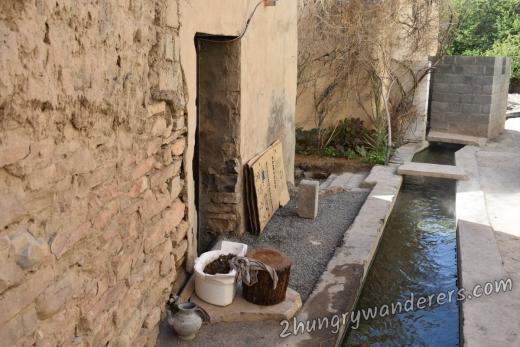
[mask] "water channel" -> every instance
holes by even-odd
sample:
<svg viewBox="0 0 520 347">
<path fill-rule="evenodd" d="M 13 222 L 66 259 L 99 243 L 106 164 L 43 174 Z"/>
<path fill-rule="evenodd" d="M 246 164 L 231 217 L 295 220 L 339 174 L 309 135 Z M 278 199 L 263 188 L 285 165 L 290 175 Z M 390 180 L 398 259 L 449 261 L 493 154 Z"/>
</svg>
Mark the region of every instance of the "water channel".
<svg viewBox="0 0 520 347">
<path fill-rule="evenodd" d="M 406 311 L 404 305 L 413 296 L 416 303 L 419 296 L 427 297 L 433 294 L 453 292 L 457 291 L 456 226 L 454 213 L 455 205 L 456 185 L 455 181 L 443 179 L 406 176 L 383 235 L 378 251 L 368 275 L 356 309 L 378 308 L 384 317 L 377 315 L 375 319 L 361 320 L 357 329 L 350 328 L 343 344 L 345 346 L 459 346 L 459 308 L 456 299 L 439 305 L 434 298 L 431 306 L 427 303 L 425 309 L 419 310 L 414 303 L 414 310 Z M 454 165 L 454 153 L 461 146 L 451 145 L 431 144 L 429 148 L 417 154 L 414 158 L 414 162 L 423 162 Z M 397 311 L 399 301 L 404 306 L 400 313 L 391 314 L 392 303 Z M 382 305 L 390 305 L 390 314 L 386 315 Z"/>
</svg>

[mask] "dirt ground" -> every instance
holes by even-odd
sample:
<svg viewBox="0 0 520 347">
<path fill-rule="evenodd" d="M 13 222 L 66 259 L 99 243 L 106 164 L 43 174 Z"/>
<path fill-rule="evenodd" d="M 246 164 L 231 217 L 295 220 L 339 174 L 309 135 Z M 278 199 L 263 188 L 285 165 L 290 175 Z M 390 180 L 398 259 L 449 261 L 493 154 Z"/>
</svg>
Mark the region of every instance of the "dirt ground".
<svg viewBox="0 0 520 347">
<path fill-rule="evenodd" d="M 305 171 L 321 171 L 329 174 L 348 172 L 354 172 L 369 171 L 372 166 L 363 162 L 358 159 L 350 159 L 342 157 L 331 157 L 316 155 L 306 155 L 296 154 L 295 159 L 295 168 Z"/>
</svg>

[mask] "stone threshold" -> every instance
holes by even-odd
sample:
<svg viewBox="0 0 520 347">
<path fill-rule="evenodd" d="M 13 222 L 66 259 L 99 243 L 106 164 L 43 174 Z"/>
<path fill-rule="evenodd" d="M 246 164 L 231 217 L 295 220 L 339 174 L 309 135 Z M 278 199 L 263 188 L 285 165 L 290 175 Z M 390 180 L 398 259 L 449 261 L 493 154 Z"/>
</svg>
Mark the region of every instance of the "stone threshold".
<svg viewBox="0 0 520 347">
<path fill-rule="evenodd" d="M 398 174 L 403 175 L 417 176 L 426 177 L 443 178 L 457 180 L 467 180 L 468 176 L 464 170 L 460 167 L 455 166 L 451 165 L 444 165 L 425 163 L 417 163 L 411 162 L 401 165 L 398 169 Z"/>
<path fill-rule="evenodd" d="M 200 306 L 209 314 L 211 323 L 234 322 L 256 321 L 273 320 L 278 321 L 291 319 L 298 311 L 302 306 L 302 302 L 299 293 L 288 287 L 286 294 L 286 299 L 282 302 L 278 304 L 270 306 L 263 306 L 254 304 L 247 301 L 241 296 L 241 290 L 238 291 L 233 301 L 230 305 L 223 307 L 210 304 L 198 298 L 196 294 L 193 294 L 190 301 Z"/>
<path fill-rule="evenodd" d="M 451 133 L 436 131 L 430 131 L 427 137 L 427 141 L 433 142 L 452 143 L 457 144 L 477 146 L 483 146 L 487 143 L 487 139 L 480 137 Z"/>
</svg>

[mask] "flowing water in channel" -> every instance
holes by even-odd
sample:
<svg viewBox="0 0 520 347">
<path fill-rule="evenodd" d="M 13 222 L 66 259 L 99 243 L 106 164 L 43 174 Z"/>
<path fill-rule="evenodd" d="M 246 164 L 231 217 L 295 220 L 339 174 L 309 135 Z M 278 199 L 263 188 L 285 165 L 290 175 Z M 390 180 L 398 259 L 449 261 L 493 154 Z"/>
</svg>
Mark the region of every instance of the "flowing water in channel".
<svg viewBox="0 0 520 347">
<path fill-rule="evenodd" d="M 343 346 L 459 346 L 459 311 L 458 304 L 454 299 L 451 303 L 437 304 L 436 299 L 432 300 L 432 306 L 421 310 L 409 311 L 391 315 L 391 304 L 400 302 L 404 305 L 413 293 L 416 303 L 418 297 L 454 291 L 453 298 L 456 298 L 457 281 L 456 237 L 454 212 L 455 206 L 455 181 L 443 179 L 406 176 L 393 210 L 387 224 L 377 253 L 357 305 L 357 310 L 376 307 L 384 316 L 369 320 L 361 320 L 358 329 L 350 329 Z M 413 161 L 453 165 L 455 152 L 460 146 L 432 144 L 428 149 L 416 155 Z M 390 315 L 385 315 L 385 310 L 380 310 L 383 305 L 390 305 Z"/>
</svg>

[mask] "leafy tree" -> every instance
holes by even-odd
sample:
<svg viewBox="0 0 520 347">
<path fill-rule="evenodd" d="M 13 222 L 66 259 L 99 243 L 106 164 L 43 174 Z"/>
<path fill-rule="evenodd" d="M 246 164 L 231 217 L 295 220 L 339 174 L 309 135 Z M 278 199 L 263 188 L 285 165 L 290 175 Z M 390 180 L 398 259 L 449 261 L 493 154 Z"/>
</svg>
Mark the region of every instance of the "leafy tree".
<svg viewBox="0 0 520 347">
<path fill-rule="evenodd" d="M 459 14 L 459 27 L 454 38 L 450 53 L 456 55 L 510 56 L 513 60 L 513 78 L 520 79 L 520 0 L 453 0 L 456 9 Z"/>
</svg>

